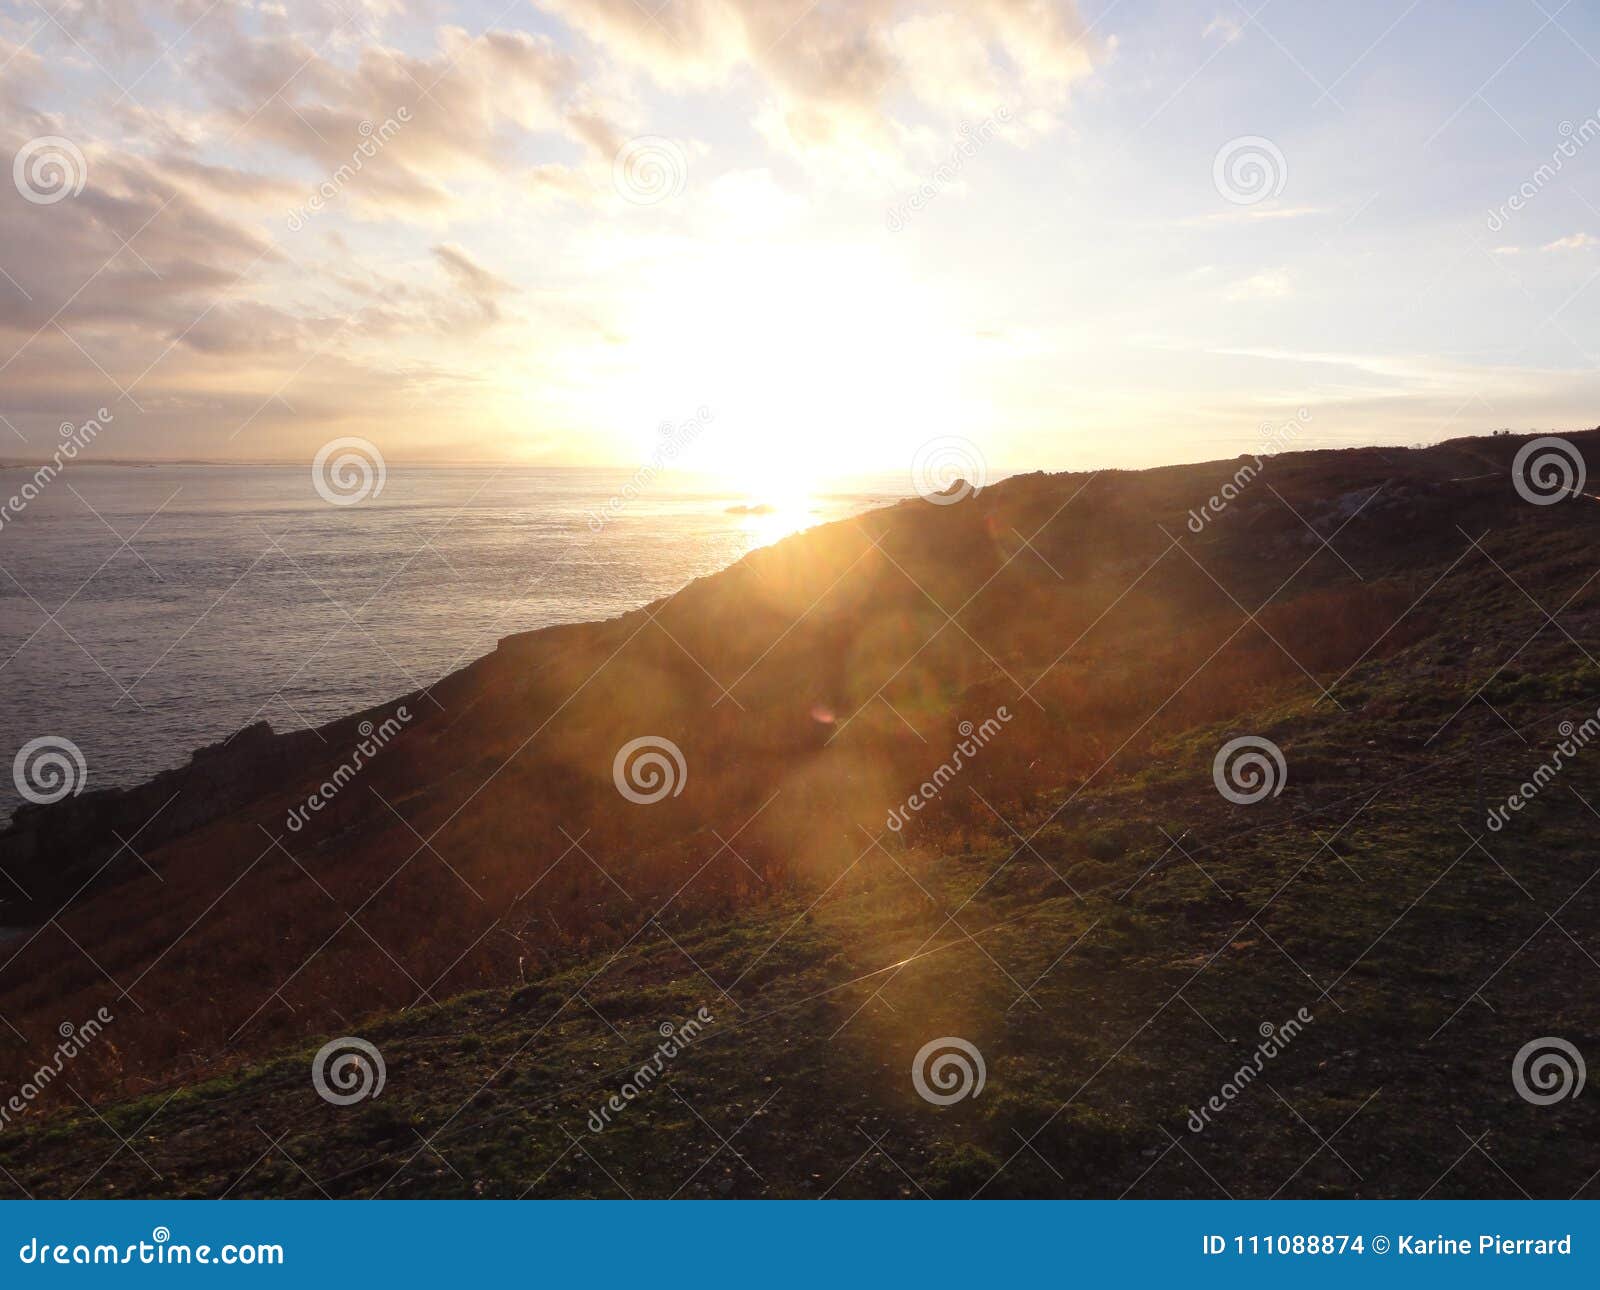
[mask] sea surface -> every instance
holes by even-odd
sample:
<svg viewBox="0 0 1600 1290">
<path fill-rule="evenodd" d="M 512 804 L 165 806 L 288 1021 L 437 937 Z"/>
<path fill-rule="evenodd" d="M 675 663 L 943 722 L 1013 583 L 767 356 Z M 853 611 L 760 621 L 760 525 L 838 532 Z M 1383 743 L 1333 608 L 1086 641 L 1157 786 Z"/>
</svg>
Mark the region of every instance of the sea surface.
<svg viewBox="0 0 1600 1290">
<path fill-rule="evenodd" d="M 906 477 L 842 479 L 806 499 L 776 505 L 705 478 L 661 475 L 632 491 L 633 471 L 584 469 L 390 466 L 381 492 L 353 505 L 329 504 L 304 466 L 117 466 L 74 463 L 0 528 L 0 822 L 20 803 L 11 767 L 20 748 L 39 737 L 67 738 L 82 751 L 89 789 L 138 782 L 261 718 L 280 731 L 315 725 L 432 682 L 491 650 L 502 636 L 555 624 L 604 618 L 639 607 L 800 528 L 847 517 L 912 493 Z M 0 500 L 14 495 L 33 470 L 0 468 Z"/>
</svg>

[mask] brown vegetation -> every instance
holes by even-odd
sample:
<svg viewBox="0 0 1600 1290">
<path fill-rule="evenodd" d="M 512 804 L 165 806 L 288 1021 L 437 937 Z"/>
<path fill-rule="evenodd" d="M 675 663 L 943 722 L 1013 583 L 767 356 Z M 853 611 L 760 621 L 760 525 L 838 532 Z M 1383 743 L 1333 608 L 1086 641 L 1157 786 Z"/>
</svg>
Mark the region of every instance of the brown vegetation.
<svg viewBox="0 0 1600 1290">
<path fill-rule="evenodd" d="M 118 1020 L 72 1067 L 73 1086 L 89 1098 L 151 1091 L 215 1073 L 304 1037 L 482 985 L 536 979 L 588 954 L 627 943 L 652 916 L 670 933 L 831 882 L 880 838 L 888 848 L 953 841 L 1029 810 L 1043 795 L 1137 774 L 1172 734 L 1270 708 L 1279 696 L 1330 686 L 1358 660 L 1382 658 L 1437 627 L 1438 604 L 1406 611 L 1471 534 L 1491 526 L 1594 525 L 1593 507 L 1527 508 L 1510 491 L 1450 481 L 1482 471 L 1486 453 L 1503 472 L 1518 441 L 1498 438 L 1430 449 L 1301 453 L 1271 459 L 1261 477 L 1197 535 L 1185 518 L 1233 475 L 1233 462 L 1133 473 L 1016 477 L 953 507 L 912 501 L 788 539 L 652 605 L 611 621 L 510 637 L 495 654 L 405 700 L 416 720 L 297 834 L 286 831 L 285 816 L 350 755 L 354 722 L 338 722 L 219 817 L 146 845 L 114 885 L 95 887 L 33 935 L 0 946 L 0 1010 L 25 1040 L 0 1051 L 0 1081 L 24 1079 L 60 1024 L 108 1006 Z M 885 836 L 884 817 L 951 753 L 962 721 L 980 722 L 1004 704 L 1014 720 L 974 761 L 960 791 L 941 795 L 904 834 Z M 645 733 L 673 740 L 689 767 L 683 793 L 648 807 L 624 801 L 611 780 L 616 749 Z M 1358 490 L 1379 491 L 1346 525 Z M 1336 556 L 1320 543 L 1343 524 Z"/>
</svg>

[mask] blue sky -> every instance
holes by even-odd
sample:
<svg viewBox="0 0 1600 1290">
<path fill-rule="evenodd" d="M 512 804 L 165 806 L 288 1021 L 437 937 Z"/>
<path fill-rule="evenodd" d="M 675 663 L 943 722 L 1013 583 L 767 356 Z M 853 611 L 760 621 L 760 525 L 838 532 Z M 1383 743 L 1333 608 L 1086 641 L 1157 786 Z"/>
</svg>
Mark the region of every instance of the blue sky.
<svg viewBox="0 0 1600 1290">
<path fill-rule="evenodd" d="M 634 465 L 650 452 L 660 425 L 715 411 L 692 466 L 805 476 L 902 467 L 930 437 L 964 435 L 999 469 L 1135 466 L 1236 455 L 1290 422 L 1295 446 L 1419 442 L 1486 431 L 1594 424 L 1600 255 L 1600 15 L 1573 2 L 1256 4 L 706 0 L 549 0 L 514 4 L 276 3 L 0 3 L 0 144 L 24 168 L 0 196 L 0 455 L 46 456 L 62 422 L 115 413 L 93 450 L 105 456 L 308 460 L 330 437 L 365 435 L 391 458 Z M 66 147 L 57 171 L 26 169 Z"/>
</svg>

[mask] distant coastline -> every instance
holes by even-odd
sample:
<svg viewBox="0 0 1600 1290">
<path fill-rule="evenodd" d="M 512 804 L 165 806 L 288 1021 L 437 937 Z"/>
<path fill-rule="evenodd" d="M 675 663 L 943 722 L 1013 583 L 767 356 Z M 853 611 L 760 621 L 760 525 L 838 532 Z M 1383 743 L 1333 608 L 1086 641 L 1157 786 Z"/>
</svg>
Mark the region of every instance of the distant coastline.
<svg viewBox="0 0 1600 1290">
<path fill-rule="evenodd" d="M 74 465 L 132 468 L 193 467 L 236 468 L 308 468 L 309 458 L 248 459 L 160 458 L 79 458 Z M 502 468 L 586 471 L 628 469 L 629 464 L 607 465 L 555 465 L 532 462 L 510 462 L 494 459 L 452 459 L 399 460 L 389 463 L 394 466 L 420 468 Z M 48 462 L 49 457 L 27 458 L 0 458 L 0 470 L 36 468 Z"/>
</svg>

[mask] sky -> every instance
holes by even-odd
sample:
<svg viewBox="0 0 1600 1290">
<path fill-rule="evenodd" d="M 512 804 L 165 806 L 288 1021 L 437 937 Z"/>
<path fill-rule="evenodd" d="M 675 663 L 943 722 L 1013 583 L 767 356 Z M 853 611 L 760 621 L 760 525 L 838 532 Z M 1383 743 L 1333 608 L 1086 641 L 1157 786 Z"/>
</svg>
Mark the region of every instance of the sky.
<svg viewBox="0 0 1600 1290">
<path fill-rule="evenodd" d="M 67 425 L 110 414 L 84 455 L 106 458 L 305 461 L 338 436 L 369 438 L 388 460 L 629 466 L 650 458 L 667 426 L 706 426 L 681 465 L 760 477 L 904 469 L 931 441 L 967 439 L 992 470 L 1130 467 L 1228 457 L 1260 447 L 1425 443 L 1465 434 L 1593 426 L 1600 403 L 1600 11 L 1572 0 L 1184 3 L 1069 0 L 472 0 L 0 0 L 0 147 L 12 173 L 0 199 L 0 458 L 47 458 Z"/>
</svg>

